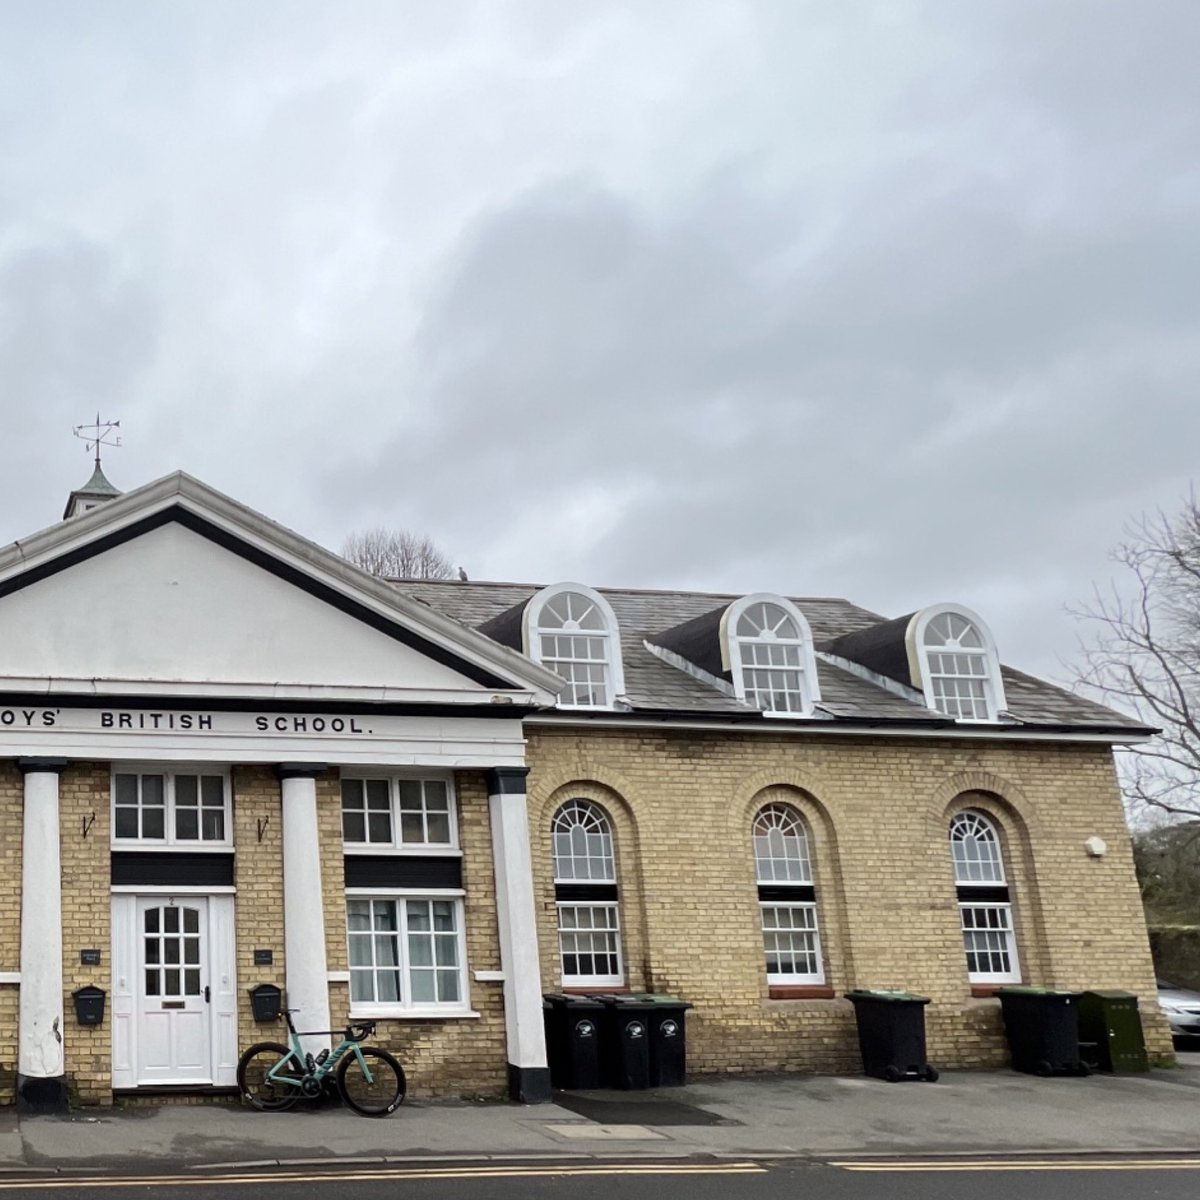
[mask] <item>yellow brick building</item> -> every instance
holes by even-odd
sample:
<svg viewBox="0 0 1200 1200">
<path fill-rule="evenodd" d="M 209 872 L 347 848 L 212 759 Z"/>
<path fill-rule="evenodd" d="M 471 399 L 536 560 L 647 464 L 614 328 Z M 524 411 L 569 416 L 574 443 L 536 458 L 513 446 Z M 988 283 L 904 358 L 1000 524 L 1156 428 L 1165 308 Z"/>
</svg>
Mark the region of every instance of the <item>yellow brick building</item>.
<svg viewBox="0 0 1200 1200">
<path fill-rule="evenodd" d="M 890 622 L 843 601 L 375 579 L 183 474 L 120 496 L 98 472 L 57 524 L 0 553 L 0 1032 L 0 1085 L 31 1109 L 141 1095 L 193 1098 L 232 1090 L 241 1049 L 279 1030 L 253 1020 L 250 989 L 277 985 L 305 1031 L 373 1020 L 419 1095 L 549 1096 L 541 993 L 660 990 L 689 1001 L 689 1061 L 694 1072 L 856 1070 L 850 988 L 903 987 L 929 995 L 930 1057 L 941 1066 L 1000 1065 L 1005 1056 L 995 989 L 1007 981 L 1136 991 L 1152 1052 L 1167 1053 L 1110 747 L 1149 734 L 1134 722 L 1003 667 L 981 616 L 944 604 Z M 102 989 L 103 1016 L 85 1024 L 79 989 Z"/>
</svg>

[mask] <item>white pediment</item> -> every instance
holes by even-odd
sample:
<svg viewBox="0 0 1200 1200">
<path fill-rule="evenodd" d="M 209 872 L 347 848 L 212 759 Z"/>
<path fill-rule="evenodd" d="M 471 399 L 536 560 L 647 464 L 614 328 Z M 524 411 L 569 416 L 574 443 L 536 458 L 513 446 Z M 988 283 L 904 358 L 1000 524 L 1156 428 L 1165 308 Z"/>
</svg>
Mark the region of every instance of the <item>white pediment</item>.
<svg viewBox="0 0 1200 1200">
<path fill-rule="evenodd" d="M 0 597 L 0 675 L 9 679 L 65 679 L 250 686 L 254 688 L 373 688 L 411 692 L 476 692 L 486 689 L 451 665 L 422 653 L 422 643 L 406 644 L 400 620 L 388 632 L 173 520 L 131 538 Z"/>
</svg>

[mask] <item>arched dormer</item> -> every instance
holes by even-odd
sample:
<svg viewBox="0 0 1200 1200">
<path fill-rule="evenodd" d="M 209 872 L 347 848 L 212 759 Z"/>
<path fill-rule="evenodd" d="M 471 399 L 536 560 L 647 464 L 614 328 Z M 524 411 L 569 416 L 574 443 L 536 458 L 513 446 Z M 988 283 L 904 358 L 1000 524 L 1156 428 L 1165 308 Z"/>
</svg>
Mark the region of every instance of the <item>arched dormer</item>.
<svg viewBox="0 0 1200 1200">
<path fill-rule="evenodd" d="M 998 656 L 991 632 L 979 616 L 963 606 L 952 604 L 930 606 L 914 614 L 908 625 L 905 639 L 913 685 L 922 689 L 928 706 L 956 719 L 966 721 L 996 721 L 1006 705 Z"/>
<path fill-rule="evenodd" d="M 722 668 L 730 674 L 737 697 L 768 713 L 787 715 L 809 715 L 820 698 L 811 631 L 806 619 L 796 606 L 784 597 L 766 593 L 756 593 L 741 598 L 728 606 L 722 615 L 720 625 Z"/>
<path fill-rule="evenodd" d="M 608 601 L 595 590 L 580 583 L 565 582 L 546 587 L 533 596 L 526 605 L 523 618 L 523 637 L 525 654 L 562 677 L 567 685 L 559 695 L 559 707 L 611 709 L 625 690 L 617 619 Z"/>
</svg>

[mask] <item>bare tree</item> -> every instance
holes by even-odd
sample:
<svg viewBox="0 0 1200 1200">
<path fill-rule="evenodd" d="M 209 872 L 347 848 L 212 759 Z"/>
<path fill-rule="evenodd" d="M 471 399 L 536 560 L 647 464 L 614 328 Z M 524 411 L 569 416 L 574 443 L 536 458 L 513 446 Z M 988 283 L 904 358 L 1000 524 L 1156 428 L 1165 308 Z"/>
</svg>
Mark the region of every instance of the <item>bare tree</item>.
<svg viewBox="0 0 1200 1200">
<path fill-rule="evenodd" d="M 1135 712 L 1146 722 L 1162 729 L 1161 735 L 1148 743 L 1130 747 L 1121 757 L 1125 794 L 1133 809 L 1169 817 L 1200 817 L 1200 509 L 1194 493 L 1177 514 L 1145 517 L 1127 527 L 1127 539 L 1113 554 L 1124 571 L 1108 589 L 1096 588 L 1091 603 L 1073 611 L 1092 627 L 1092 639 L 1084 645 L 1076 682 L 1102 698 Z"/>
<path fill-rule="evenodd" d="M 429 537 L 400 529 L 387 529 L 382 526 L 347 536 L 340 551 L 344 558 L 372 574 L 387 578 L 424 579 L 445 579 L 453 576 L 454 568 L 450 560 Z"/>
</svg>

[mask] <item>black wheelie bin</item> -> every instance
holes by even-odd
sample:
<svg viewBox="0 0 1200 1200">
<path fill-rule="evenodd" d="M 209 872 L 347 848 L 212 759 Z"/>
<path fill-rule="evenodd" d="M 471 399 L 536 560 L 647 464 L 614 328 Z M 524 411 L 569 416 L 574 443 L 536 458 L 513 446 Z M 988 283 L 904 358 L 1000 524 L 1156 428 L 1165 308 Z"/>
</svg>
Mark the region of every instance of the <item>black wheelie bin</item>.
<svg viewBox="0 0 1200 1200">
<path fill-rule="evenodd" d="M 924 1010 L 930 999 L 903 991 L 855 990 L 845 994 L 854 1005 L 864 1071 L 867 1075 L 893 1082 L 912 1080 L 937 1081 L 938 1071 L 927 1062 Z"/>
<path fill-rule="evenodd" d="M 1006 1034 L 1010 1049 L 1013 1070 L 1042 1076 L 1063 1075 L 1087 1076 L 1092 1069 L 1084 1062 L 1080 1052 L 1079 1003 L 1081 994 L 1047 987 L 1012 986 L 999 989 Z"/>
</svg>

